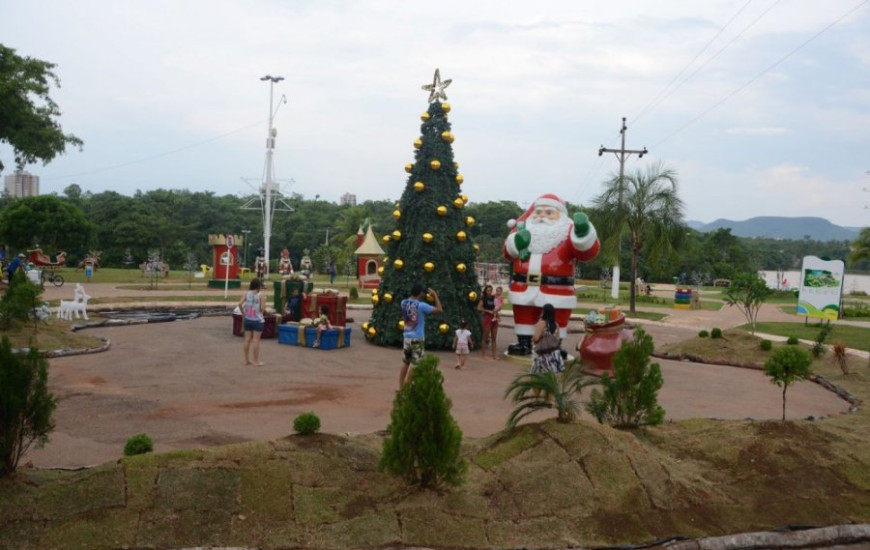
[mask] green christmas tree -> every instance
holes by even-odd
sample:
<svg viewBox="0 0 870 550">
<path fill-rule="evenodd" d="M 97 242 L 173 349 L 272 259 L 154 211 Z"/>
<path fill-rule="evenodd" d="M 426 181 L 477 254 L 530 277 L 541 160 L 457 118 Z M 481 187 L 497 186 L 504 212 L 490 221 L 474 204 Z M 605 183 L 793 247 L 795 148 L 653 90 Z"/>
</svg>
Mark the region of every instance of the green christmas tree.
<svg viewBox="0 0 870 550">
<path fill-rule="evenodd" d="M 448 116 L 450 109 L 444 90 L 452 81 L 441 81 L 437 69 L 433 83 L 423 87 L 430 92 L 428 110 L 422 114 L 421 136 L 414 141 L 415 160 L 404 167 L 409 174 L 404 192 L 393 213 L 396 226 L 382 237 L 387 258 L 384 263 L 380 287 L 373 294 L 373 312 L 371 320 L 362 326 L 367 338 L 380 345 L 402 345 L 403 327 L 400 304 L 417 282 L 438 292 L 445 312 L 430 317 L 426 324 L 426 349 L 449 349 L 452 345 L 454 332 L 465 319 L 476 343 L 480 343 L 481 323 L 477 308 L 481 290 L 476 277 L 474 265 L 478 248 L 469 234 L 475 220 L 464 212 L 468 198 L 461 190 L 463 179 L 454 160 L 452 145 L 454 138 Z"/>
</svg>

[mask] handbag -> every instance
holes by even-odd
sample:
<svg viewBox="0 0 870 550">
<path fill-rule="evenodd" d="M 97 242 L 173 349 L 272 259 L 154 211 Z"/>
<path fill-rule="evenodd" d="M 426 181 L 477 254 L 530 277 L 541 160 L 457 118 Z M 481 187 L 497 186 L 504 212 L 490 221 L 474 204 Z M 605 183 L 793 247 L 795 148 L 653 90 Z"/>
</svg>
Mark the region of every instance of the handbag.
<svg viewBox="0 0 870 550">
<path fill-rule="evenodd" d="M 536 353 L 540 355 L 548 353 L 560 348 L 561 344 L 561 339 L 557 335 L 550 332 L 545 332 L 535 345 L 534 350 Z"/>
</svg>

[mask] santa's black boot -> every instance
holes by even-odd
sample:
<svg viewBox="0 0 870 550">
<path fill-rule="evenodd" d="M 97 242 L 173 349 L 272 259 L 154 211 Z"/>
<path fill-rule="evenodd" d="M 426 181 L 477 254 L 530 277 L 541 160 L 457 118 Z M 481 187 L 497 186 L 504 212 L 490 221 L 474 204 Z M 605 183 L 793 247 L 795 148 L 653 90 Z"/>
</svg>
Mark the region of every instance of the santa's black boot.
<svg viewBox="0 0 870 550">
<path fill-rule="evenodd" d="M 529 355 L 532 351 L 532 337 L 527 335 L 518 335 L 518 342 L 508 345 L 508 355 Z"/>
</svg>

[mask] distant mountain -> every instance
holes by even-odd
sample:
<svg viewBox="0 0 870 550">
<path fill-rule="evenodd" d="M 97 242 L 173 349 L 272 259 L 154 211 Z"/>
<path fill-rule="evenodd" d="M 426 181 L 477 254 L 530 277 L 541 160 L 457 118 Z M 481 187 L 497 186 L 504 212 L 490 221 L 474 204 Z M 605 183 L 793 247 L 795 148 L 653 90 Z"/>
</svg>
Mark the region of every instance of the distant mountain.
<svg viewBox="0 0 870 550">
<path fill-rule="evenodd" d="M 741 221 L 735 221 L 724 219 L 719 219 L 708 224 L 692 221 L 688 222 L 689 226 L 701 232 L 710 232 L 722 228 L 730 228 L 733 235 L 741 237 L 763 237 L 770 238 L 800 240 L 807 236 L 812 240 L 820 241 L 841 240 L 854 240 L 858 235 L 860 228 L 849 228 L 836 225 L 825 219 L 816 217 L 789 217 L 763 216 Z"/>
</svg>

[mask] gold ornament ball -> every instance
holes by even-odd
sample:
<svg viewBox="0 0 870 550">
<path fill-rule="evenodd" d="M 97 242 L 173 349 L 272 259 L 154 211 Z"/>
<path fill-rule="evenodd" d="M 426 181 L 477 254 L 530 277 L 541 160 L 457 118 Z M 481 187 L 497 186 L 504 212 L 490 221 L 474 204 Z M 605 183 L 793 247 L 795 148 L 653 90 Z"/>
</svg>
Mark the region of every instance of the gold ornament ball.
<svg viewBox="0 0 870 550">
<path fill-rule="evenodd" d="M 449 330 L 450 326 L 446 323 L 441 323 L 439 326 L 439 330 L 442 334 L 446 334 Z"/>
<path fill-rule="evenodd" d="M 468 294 L 469 301 L 471 301 L 473 302 L 477 301 L 478 295 L 476 291 L 470 291 Z"/>
<path fill-rule="evenodd" d="M 404 167 L 405 171 L 408 173 L 410 173 L 412 171 L 413 167 L 414 166 L 410 163 L 406 163 Z"/>
<path fill-rule="evenodd" d="M 415 139 L 413 143 L 414 148 L 418 149 L 422 147 L 423 143 L 421 139 L 417 138 L 419 139 Z"/>
<path fill-rule="evenodd" d="M 465 231 L 461 231 L 457 232 L 456 237 L 459 242 L 463 242 L 467 239 L 467 235 Z"/>
<path fill-rule="evenodd" d="M 386 234 L 382 236 L 382 241 L 384 244 L 388 244 L 391 240 L 391 236 Z"/>
<path fill-rule="evenodd" d="M 466 224 L 468 227 L 472 227 L 475 223 L 475 219 L 473 217 L 469 216 L 466 219 Z"/>
<path fill-rule="evenodd" d="M 460 185 L 464 182 L 464 178 L 461 174 L 457 174 L 455 178 L 456 183 Z"/>
<path fill-rule="evenodd" d="M 371 326 L 369 322 L 367 321 L 361 325 L 361 329 L 363 332 L 367 331 L 370 326 Z"/>
<path fill-rule="evenodd" d="M 404 320 L 399 320 L 397 323 L 397 329 L 403 331 L 405 327 L 405 323 Z"/>
<path fill-rule="evenodd" d="M 426 122 L 430 120 L 431 116 L 428 112 L 423 112 L 420 117 L 423 122 Z"/>
<path fill-rule="evenodd" d="M 473 249 L 475 253 L 479 253 L 480 252 L 480 248 L 478 244 L 475 243 L 473 246 Z"/>
<path fill-rule="evenodd" d="M 435 268 L 435 264 L 432 262 L 426 262 L 423 267 L 426 272 L 432 272 Z"/>
<path fill-rule="evenodd" d="M 436 159 L 434 159 L 430 161 L 430 168 L 434 170 L 438 170 L 441 168 L 441 164 L 440 160 Z"/>
<path fill-rule="evenodd" d="M 422 235 L 422 240 L 426 243 L 430 243 L 434 240 L 434 236 L 430 233 L 427 232 Z"/>
<path fill-rule="evenodd" d="M 385 293 L 383 296 L 384 301 L 387 303 L 391 303 L 393 299 L 393 297 L 391 293 Z"/>
<path fill-rule="evenodd" d="M 404 264 L 403 260 L 397 258 L 397 259 L 394 260 L 393 264 L 395 268 L 400 270 L 401 269 L 403 268 Z"/>
<path fill-rule="evenodd" d="M 380 299 L 378 294 L 373 294 L 371 298 L 371 302 L 375 305 L 377 305 L 378 304 Z"/>
<path fill-rule="evenodd" d="M 467 267 L 465 263 L 460 263 L 456 265 L 456 270 L 460 273 L 465 273 L 467 269 Z"/>
<path fill-rule="evenodd" d="M 429 293 L 427 293 L 425 298 L 428 303 L 434 303 L 434 296 Z"/>
<path fill-rule="evenodd" d="M 379 289 L 377 288 L 371 290 L 371 294 L 376 295 L 374 294 L 379 294 Z"/>
<path fill-rule="evenodd" d="M 395 220 L 398 221 L 401 217 L 401 211 L 399 210 L 394 210 L 392 214 Z"/>
<path fill-rule="evenodd" d="M 459 168 L 459 164 L 458 162 L 454 162 L 453 164 L 454 170 L 458 170 Z"/>
<path fill-rule="evenodd" d="M 464 204 L 468 204 L 467 203 L 469 199 L 467 194 L 463 194 L 460 196 Z"/>
<path fill-rule="evenodd" d="M 450 112 L 451 108 L 450 104 L 446 102 L 445 102 L 441 104 L 441 109 L 442 107 L 443 112 L 448 113 Z"/>
<path fill-rule="evenodd" d="M 383 266 L 379 266 L 377 269 L 377 272 L 379 276 L 383 276 L 384 272 L 384 268 Z"/>
<path fill-rule="evenodd" d="M 402 233 L 398 230 L 394 230 L 392 233 L 392 238 L 397 241 L 401 239 L 402 235 Z"/>
<path fill-rule="evenodd" d="M 437 207 L 436 211 L 439 216 L 444 216 L 447 214 L 447 210 L 446 206 L 442 205 L 441 205 Z"/>
<path fill-rule="evenodd" d="M 453 143 L 455 139 L 454 135 L 449 131 L 444 131 L 445 132 L 442 132 L 440 138 L 444 141 L 448 143 Z"/>
<path fill-rule="evenodd" d="M 462 207 L 464 204 L 462 198 L 458 197 L 455 200 L 454 198 L 453 205 L 457 208 L 462 208 Z"/>
<path fill-rule="evenodd" d="M 377 334 L 377 330 L 376 329 L 374 326 L 370 326 L 367 331 L 367 335 L 372 338 Z"/>
<path fill-rule="evenodd" d="M 419 181 L 415 182 L 413 187 L 416 192 L 421 192 L 425 189 L 425 185 L 422 181 Z"/>
</svg>

